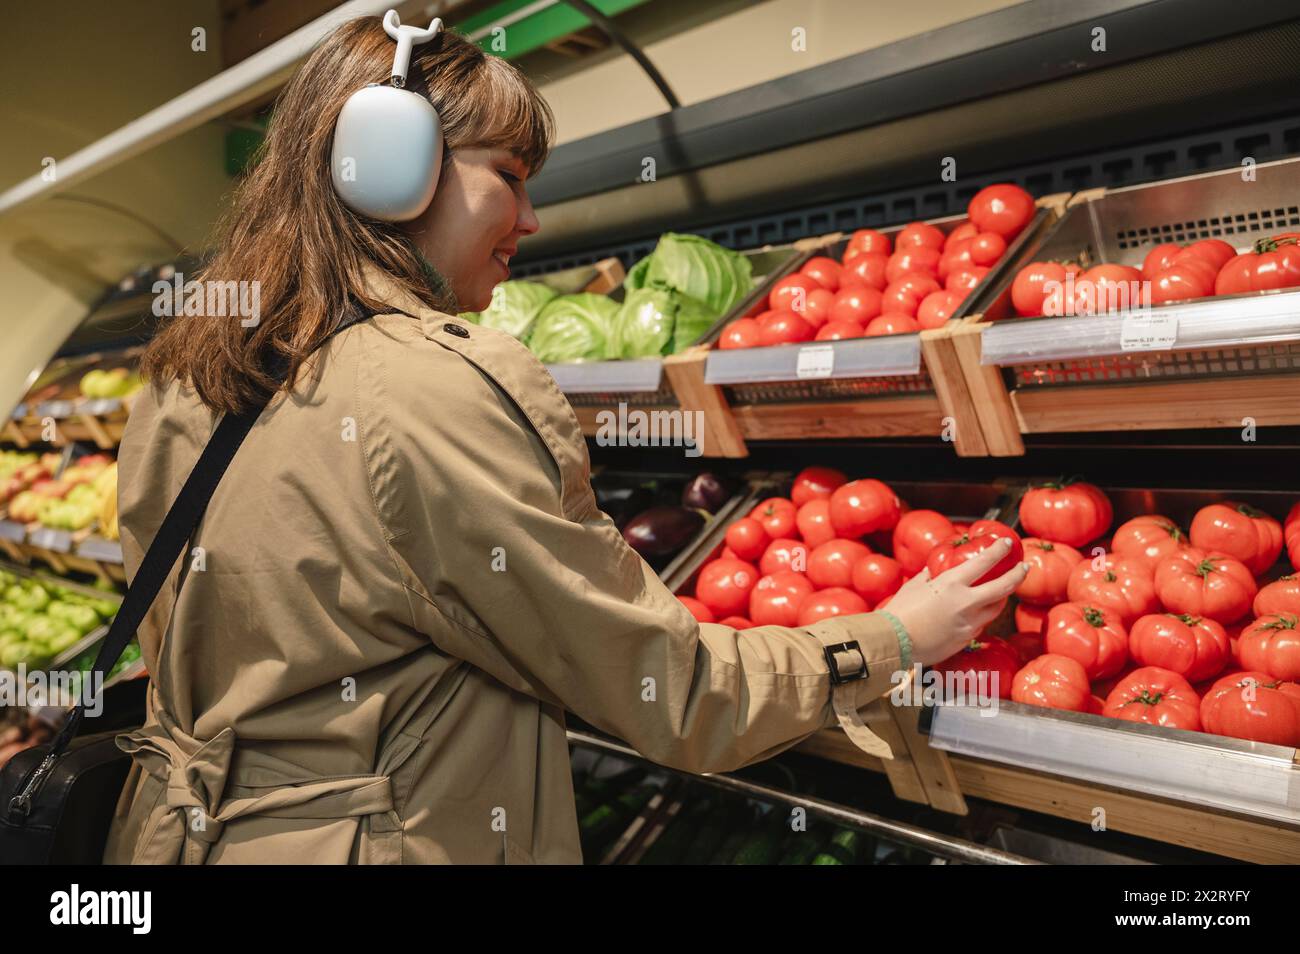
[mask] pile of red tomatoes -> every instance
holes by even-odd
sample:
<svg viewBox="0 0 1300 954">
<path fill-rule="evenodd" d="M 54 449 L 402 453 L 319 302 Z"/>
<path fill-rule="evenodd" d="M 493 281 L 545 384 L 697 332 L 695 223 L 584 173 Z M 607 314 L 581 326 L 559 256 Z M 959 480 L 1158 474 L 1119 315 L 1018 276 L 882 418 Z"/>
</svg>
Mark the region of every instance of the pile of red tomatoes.
<svg viewBox="0 0 1300 954">
<path fill-rule="evenodd" d="M 722 551 L 699 570 L 692 595 L 680 597 L 700 622 L 718 622 L 741 630 L 760 625 L 806 626 L 826 618 L 883 608 L 905 580 L 926 566 L 934 576 L 1007 536 L 1017 545 L 984 579 L 995 578 L 1023 559 L 1031 569 L 1016 593 L 1013 634 L 1003 637 L 986 633 L 934 668 L 943 672 L 986 674 L 1001 696 L 1018 702 L 1278 744 L 1300 745 L 1300 575 L 1277 575 L 1276 565 L 1284 548 L 1293 567 L 1300 568 L 1300 502 L 1283 521 L 1247 505 L 1228 501 L 1205 506 L 1194 515 L 1187 532 L 1162 515 L 1141 514 L 1113 529 L 1113 505 L 1100 488 L 1081 482 L 1039 485 L 1024 494 L 1019 510 L 1020 533 L 993 519 L 958 525 L 934 510 L 911 510 L 886 483 L 872 479 L 851 480 L 831 468 L 811 467 L 798 474 L 789 497 L 771 497 L 729 527 Z"/>
<path fill-rule="evenodd" d="M 810 259 L 799 271 L 778 281 L 765 299 L 747 316 L 730 322 L 723 330 L 717 347 L 729 349 L 896 334 L 941 327 L 1002 256 L 1010 243 L 1034 217 L 1033 197 L 1015 185 L 1001 184 L 982 189 L 968 204 L 968 221 L 945 235 L 937 226 L 918 221 L 907 225 L 893 239 L 877 230 L 863 229 L 853 232 L 840 261 L 822 255 Z"/>
<path fill-rule="evenodd" d="M 1085 270 L 1073 262 L 1044 261 L 1029 263 L 1018 272 L 1012 286 L 1012 304 L 1020 316 L 1090 315 L 1201 298 L 1295 287 L 1300 287 L 1300 233 L 1288 233 L 1257 241 L 1251 249 L 1239 254 L 1233 246 L 1219 239 L 1205 239 L 1183 246 L 1173 243 L 1158 244 L 1149 251 L 1140 268 L 1117 264 L 1100 264 Z"/>
</svg>

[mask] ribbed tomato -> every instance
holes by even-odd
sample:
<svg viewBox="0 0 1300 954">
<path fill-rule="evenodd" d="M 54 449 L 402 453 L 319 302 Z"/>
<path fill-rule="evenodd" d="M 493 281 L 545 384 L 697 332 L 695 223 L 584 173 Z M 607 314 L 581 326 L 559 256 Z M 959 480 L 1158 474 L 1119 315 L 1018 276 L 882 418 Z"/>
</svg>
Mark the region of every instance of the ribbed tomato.
<svg viewBox="0 0 1300 954">
<path fill-rule="evenodd" d="M 960 689 L 970 695 L 988 696 L 993 695 L 1007 699 L 1011 698 L 1013 682 L 1022 664 L 1018 652 L 1001 638 L 980 635 L 952 656 L 931 667 L 938 672 L 962 674 L 974 679 Z"/>
<path fill-rule="evenodd" d="M 956 535 L 952 522 L 945 516 L 933 510 L 914 510 L 902 515 L 893 531 L 892 544 L 894 556 L 909 576 L 920 571 L 925 565 L 929 552 L 940 543 Z"/>
<path fill-rule="evenodd" d="M 1073 567 L 1067 582 L 1067 596 L 1070 601 L 1086 603 L 1115 613 L 1126 626 L 1141 616 L 1157 612 L 1160 608 L 1154 588 L 1153 572 L 1141 561 L 1106 553 L 1099 569 L 1095 568 L 1097 561 L 1084 559 Z"/>
<path fill-rule="evenodd" d="M 1209 551 L 1221 552 L 1237 558 L 1255 575 L 1264 574 L 1276 561 L 1283 545 L 1283 532 L 1281 524 L 1268 514 L 1247 504 L 1238 502 L 1224 502 L 1207 505 L 1197 512 L 1190 526 L 1190 539 L 1193 546 Z"/>
<path fill-rule="evenodd" d="M 834 588 L 847 588 L 852 585 L 853 568 L 857 561 L 871 554 L 871 550 L 865 545 L 855 540 L 841 539 L 833 539 L 813 549 L 808 556 L 807 574 L 810 581 L 819 589 Z"/>
<path fill-rule="evenodd" d="M 1079 712 L 1088 712 L 1092 704 L 1088 677 L 1084 668 L 1076 659 L 1048 652 L 1030 661 L 1017 673 L 1013 681 L 1011 698 L 1014 702 Z"/>
<path fill-rule="evenodd" d="M 1261 588 L 1253 601 L 1253 613 L 1258 616 L 1287 613 L 1300 615 L 1300 575 L 1287 574 Z"/>
<path fill-rule="evenodd" d="M 1293 569 L 1300 570 L 1300 502 L 1296 502 L 1291 509 L 1284 521 L 1284 541 Z"/>
<path fill-rule="evenodd" d="M 855 562 L 852 571 L 852 588 L 873 606 L 878 605 L 899 589 L 906 578 L 902 566 L 892 558 L 881 554 L 871 553 Z"/>
<path fill-rule="evenodd" d="M 1177 673 L 1153 665 L 1135 670 L 1108 695 L 1102 714 L 1109 717 L 1130 721 L 1191 731 L 1199 731 L 1201 727 L 1199 713 L 1200 699 L 1186 679 Z"/>
<path fill-rule="evenodd" d="M 1258 588 L 1249 569 L 1237 559 L 1223 553 L 1210 553 L 1195 547 L 1188 547 L 1158 563 L 1154 578 L 1156 595 L 1167 611 L 1176 613 L 1208 617 L 1226 625 L 1242 618 L 1249 610 Z"/>
<path fill-rule="evenodd" d="M 1079 551 L 1067 544 L 1052 542 L 1032 537 L 1022 539 L 1024 561 L 1031 566 L 1027 575 L 1015 592 L 1020 599 L 1028 603 L 1049 606 L 1068 600 L 1067 585 L 1072 569 L 1085 558 Z"/>
<path fill-rule="evenodd" d="M 979 585 L 1002 576 L 1023 559 L 1023 549 L 1019 536 L 1008 525 L 992 520 L 980 520 L 974 522 L 968 531 L 952 537 L 933 548 L 925 561 L 933 578 L 971 559 L 1003 538 L 1012 540 L 1012 547 L 1007 553 L 993 568 L 978 579 L 974 585 Z"/>
<path fill-rule="evenodd" d="M 1041 607 L 1018 602 L 1014 611 L 1014 622 L 1018 631 L 1037 634 L 1041 635 L 1046 622 L 1047 615 L 1049 611 L 1049 607 Z"/>
<path fill-rule="evenodd" d="M 813 499 L 802 505 L 796 513 L 796 527 L 800 536 L 808 546 L 814 548 L 835 538 L 836 534 L 830 522 L 830 508 L 828 499 Z"/>
<path fill-rule="evenodd" d="M 1247 671 L 1223 677 L 1215 683 L 1202 699 L 1200 715 L 1204 731 L 1218 735 L 1286 746 L 1300 746 L 1300 685 L 1276 679 L 1263 672 Z"/>
<path fill-rule="evenodd" d="M 813 585 L 803 574 L 789 571 L 780 571 L 760 578 L 750 593 L 750 607 L 749 618 L 757 625 L 777 625 L 790 627 L 798 625 L 799 608 L 805 597 L 815 591 Z"/>
<path fill-rule="evenodd" d="M 1274 678 L 1292 682 L 1300 680 L 1300 633 L 1297 629 L 1298 618 L 1295 614 L 1283 613 L 1259 617 L 1243 630 L 1238 642 L 1238 652 L 1243 668 L 1266 673 Z"/>
<path fill-rule="evenodd" d="M 811 466 L 803 469 L 794 478 L 790 499 L 797 508 L 814 499 L 829 499 L 834 491 L 848 481 L 844 473 L 834 468 L 818 466 Z"/>
<path fill-rule="evenodd" d="M 733 523 L 727 530 L 725 536 L 726 543 L 739 559 L 753 562 L 759 559 L 767 547 L 770 539 L 759 521 L 751 517 L 744 517 Z"/>
<path fill-rule="evenodd" d="M 867 603 L 856 593 L 846 588 L 838 587 L 831 587 L 814 592 L 805 597 L 798 608 L 797 626 L 807 626 L 827 618 L 865 613 L 869 610 Z"/>
<path fill-rule="evenodd" d="M 1208 618 L 1171 614 L 1150 614 L 1137 619 L 1129 629 L 1129 651 L 1137 665 L 1159 667 L 1176 673 L 1194 684 L 1219 675 L 1231 657 L 1231 648 L 1228 636 L 1222 625 Z"/>
<path fill-rule="evenodd" d="M 696 584 L 696 597 L 702 602 L 717 616 L 725 616 L 739 613 L 748 606 L 750 593 L 760 577 L 754 566 L 741 560 L 720 559 L 703 566 Z"/>
<path fill-rule="evenodd" d="M 1216 272 L 1237 256 L 1237 251 L 1232 245 L 1220 239 L 1209 238 L 1196 241 L 1182 249 L 1173 256 L 1173 263 L 1191 258 L 1198 258 L 1211 264 Z"/>
<path fill-rule="evenodd" d="M 1149 251 L 1144 259 L 1141 270 L 1145 278 L 1152 279 L 1160 272 L 1172 265 L 1173 257 L 1183 250 L 1177 243 L 1163 243 L 1155 246 Z"/>
<path fill-rule="evenodd" d="M 1111 503 L 1104 493 L 1093 485 L 1082 482 L 1063 483 L 1053 482 L 1040 485 L 1027 491 L 1020 501 L 1019 510 L 1020 522 L 1026 532 L 1035 537 L 1079 547 L 1101 536 L 1110 526 L 1113 515 Z"/>
<path fill-rule="evenodd" d="M 1143 562 L 1153 573 L 1157 564 L 1164 558 L 1175 554 L 1189 545 L 1186 535 L 1174 522 L 1160 515 L 1141 515 L 1125 522 L 1114 532 L 1111 548 L 1116 554 Z"/>
<path fill-rule="evenodd" d="M 1216 279 L 1215 295 L 1227 295 L 1300 286 L 1300 240 L 1294 234 L 1263 239 L 1256 242 L 1253 250 L 1237 256 L 1223 266 Z"/>
<path fill-rule="evenodd" d="M 860 537 L 865 534 L 881 530 L 891 530 L 897 525 L 900 515 L 899 501 L 893 491 L 881 481 L 869 478 L 852 481 L 836 489 L 830 498 L 830 509 L 831 521 L 839 536 L 848 539 Z"/>
<path fill-rule="evenodd" d="M 1006 642 L 1017 652 L 1022 665 L 1043 654 L 1044 650 L 1042 634 L 1038 632 L 1023 631 L 1014 633 L 1006 638 Z"/>
<path fill-rule="evenodd" d="M 1064 655 L 1076 660 L 1084 667 L 1089 680 L 1105 678 L 1119 672 L 1128 658 L 1128 635 L 1119 617 L 1109 611 L 1087 604 L 1069 602 L 1056 605 L 1049 611 L 1043 632 L 1045 649 L 1048 654 Z"/>
</svg>

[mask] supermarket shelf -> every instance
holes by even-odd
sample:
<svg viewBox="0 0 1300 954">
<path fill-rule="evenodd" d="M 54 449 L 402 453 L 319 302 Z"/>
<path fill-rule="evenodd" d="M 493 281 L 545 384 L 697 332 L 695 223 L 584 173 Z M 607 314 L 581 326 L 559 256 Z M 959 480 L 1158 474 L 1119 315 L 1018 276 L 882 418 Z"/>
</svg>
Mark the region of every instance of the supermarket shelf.
<svg viewBox="0 0 1300 954">
<path fill-rule="evenodd" d="M 1174 306 L 1135 310 L 1123 314 L 1029 319 L 994 323 L 982 328 L 981 364 L 1005 366 L 1116 355 L 1139 350 L 1166 350 L 1239 347 L 1300 340 L 1300 291 L 1280 292 L 1226 297 Z M 1138 322 L 1162 326 L 1177 340 L 1161 348 L 1130 347 Z"/>
<path fill-rule="evenodd" d="M 1300 824 L 1300 767 L 1296 749 L 1155 726 L 1127 723 L 1098 716 L 1033 707 L 1000 700 L 994 715 L 975 706 L 939 705 L 930 710 L 929 744 L 953 755 L 962 755 L 1076 779 L 1088 783 L 1158 795 L 1229 812 Z"/>
<path fill-rule="evenodd" d="M 661 359 L 640 359 L 634 360 L 555 364 L 546 366 L 559 387 L 565 394 L 612 392 L 627 392 L 635 394 L 658 391 L 663 377 L 663 363 Z"/>
<path fill-rule="evenodd" d="M 706 363 L 705 382 L 718 385 L 917 374 L 921 366 L 920 333 L 913 333 L 858 339 L 711 352 Z"/>
<path fill-rule="evenodd" d="M 919 848 L 939 856 L 967 863 L 1016 865 L 1036 862 L 976 843 L 948 836 L 839 804 L 763 785 L 722 773 L 695 775 L 660 766 L 660 768 L 720 789 L 779 804 L 803 807 L 809 812 L 839 824 L 848 825 L 902 844 Z M 583 731 L 568 730 L 567 735 L 571 743 L 613 753 L 639 761 L 645 761 L 634 749 L 615 741 Z"/>
</svg>

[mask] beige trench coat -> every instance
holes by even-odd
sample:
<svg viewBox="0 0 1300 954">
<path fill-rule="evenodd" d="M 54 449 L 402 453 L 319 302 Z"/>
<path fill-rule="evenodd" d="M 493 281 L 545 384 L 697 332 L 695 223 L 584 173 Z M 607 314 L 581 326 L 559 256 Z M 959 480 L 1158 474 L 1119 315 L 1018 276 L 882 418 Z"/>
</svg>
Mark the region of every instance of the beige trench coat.
<svg viewBox="0 0 1300 954">
<path fill-rule="evenodd" d="M 429 310 L 372 271 L 371 291 L 396 310 L 336 334 L 291 398 L 277 396 L 255 425 L 217 489 L 198 531 L 139 633 L 152 681 L 146 726 L 117 740 L 134 758 L 104 856 L 107 863 L 581 862 L 564 710 L 627 741 L 650 760 L 696 772 L 725 771 L 771 756 L 835 721 L 862 726 L 855 710 L 890 690 L 891 674 L 910 663 L 890 620 L 881 613 L 838 619 L 801 629 L 766 626 L 743 632 L 695 621 L 595 505 L 585 442 L 571 408 L 543 366 L 511 336 Z M 128 574 L 132 574 L 216 423 L 188 388 L 142 393 L 120 447 L 120 524 Z M 822 646 L 857 639 L 870 674 L 833 691 Z M 835 656 L 845 673 L 863 661 L 852 651 Z M 868 749 L 879 740 L 851 726 Z"/>
</svg>

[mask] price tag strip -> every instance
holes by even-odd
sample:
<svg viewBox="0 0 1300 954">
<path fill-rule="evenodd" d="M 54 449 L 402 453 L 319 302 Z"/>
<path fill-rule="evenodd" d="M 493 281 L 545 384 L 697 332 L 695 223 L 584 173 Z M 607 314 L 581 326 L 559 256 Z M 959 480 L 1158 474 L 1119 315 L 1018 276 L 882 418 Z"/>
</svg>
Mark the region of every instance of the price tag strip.
<svg viewBox="0 0 1300 954">
<path fill-rule="evenodd" d="M 1126 352 L 1131 351 L 1144 351 L 1167 350 L 1173 348 L 1177 342 L 1179 320 L 1177 316 L 1163 313 L 1132 313 L 1124 316 L 1121 328 L 1121 350 Z"/>
<path fill-rule="evenodd" d="M 797 357 L 796 372 L 797 378 L 801 380 L 808 379 L 828 378 L 833 374 L 835 354 L 834 349 L 830 344 L 810 346 L 801 348 Z"/>
</svg>

